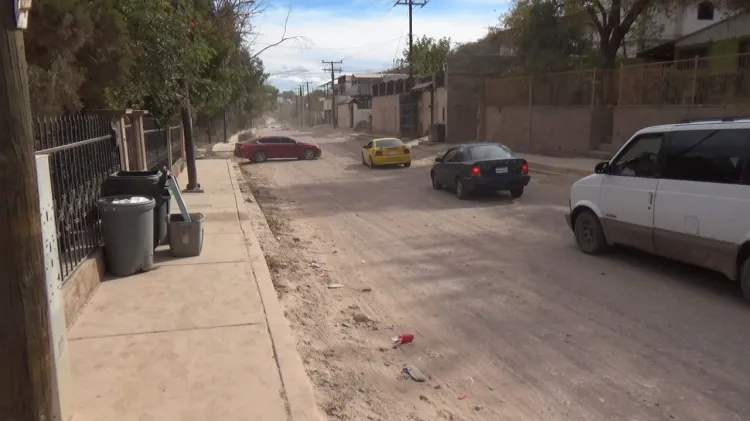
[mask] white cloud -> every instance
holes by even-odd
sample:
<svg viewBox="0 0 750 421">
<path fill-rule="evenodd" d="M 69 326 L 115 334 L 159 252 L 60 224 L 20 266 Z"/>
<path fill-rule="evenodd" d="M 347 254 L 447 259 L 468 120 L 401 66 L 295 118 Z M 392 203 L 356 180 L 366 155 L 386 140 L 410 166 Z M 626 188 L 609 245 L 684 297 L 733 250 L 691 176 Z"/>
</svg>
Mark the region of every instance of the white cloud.
<svg viewBox="0 0 750 421">
<path fill-rule="evenodd" d="M 324 72 L 322 60 L 343 60 L 343 74 L 360 73 L 382 70 L 391 66 L 394 59 L 400 57 L 402 51 L 408 43 L 408 21 L 406 8 L 388 8 L 389 1 L 384 1 L 382 7 L 359 8 L 354 5 L 344 7 L 352 14 L 318 9 L 292 9 L 287 28 L 287 36 L 296 36 L 301 39 L 287 41 L 279 46 L 270 48 L 260 55 L 267 72 L 273 75 L 272 82 L 281 89 L 289 89 L 309 80 L 317 86 L 330 80 L 330 72 Z M 448 12 L 440 10 L 430 12 L 425 9 L 415 9 L 413 22 L 414 36 L 449 37 L 456 42 L 471 42 L 485 35 L 488 27 L 497 23 L 497 14 L 474 8 Z M 259 20 L 259 35 L 257 39 L 256 51 L 281 39 L 284 22 L 288 9 L 269 9 Z M 471 2 L 489 2 L 489 0 L 467 0 Z M 373 0 L 368 3 L 373 6 Z"/>
</svg>

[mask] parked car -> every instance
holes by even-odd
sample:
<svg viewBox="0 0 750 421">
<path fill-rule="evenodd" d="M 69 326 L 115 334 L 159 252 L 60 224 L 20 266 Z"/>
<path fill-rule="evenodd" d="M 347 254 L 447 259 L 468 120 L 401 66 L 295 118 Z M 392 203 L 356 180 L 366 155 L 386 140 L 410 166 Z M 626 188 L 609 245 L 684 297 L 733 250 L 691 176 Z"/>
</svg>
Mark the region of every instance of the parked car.
<svg viewBox="0 0 750 421">
<path fill-rule="evenodd" d="M 238 143 L 235 145 L 234 156 L 242 158 L 246 158 L 258 163 L 264 162 L 268 159 L 285 158 L 293 158 L 310 160 L 321 157 L 322 152 L 321 148 L 317 145 L 313 143 L 300 141 L 287 137 L 279 136 L 270 136 L 268 137 L 261 137 Z"/>
<path fill-rule="evenodd" d="M 648 252 L 718 271 L 740 282 L 744 295 L 750 299 L 750 163 L 750 118 L 727 118 L 648 127 L 639 131 L 623 145 L 611 160 L 596 165 L 595 173 L 576 182 L 570 191 L 570 212 L 566 218 L 580 250 L 589 254 L 601 253 L 614 244 L 629 246 Z"/>
<path fill-rule="evenodd" d="M 507 147 L 498 143 L 474 143 L 459 145 L 451 148 L 440 157 L 436 158 L 430 173 L 433 188 L 437 190 L 447 187 L 455 189 L 456 194 L 459 199 L 466 199 L 473 191 L 509 191 L 513 198 L 521 197 L 530 180 L 528 164 L 524 159 L 520 159 Z"/>
<path fill-rule="evenodd" d="M 399 138 L 379 138 L 367 143 L 363 148 L 361 152 L 362 163 L 372 168 L 384 165 L 402 165 L 408 168 L 411 164 L 411 153 L 408 147 Z"/>
</svg>

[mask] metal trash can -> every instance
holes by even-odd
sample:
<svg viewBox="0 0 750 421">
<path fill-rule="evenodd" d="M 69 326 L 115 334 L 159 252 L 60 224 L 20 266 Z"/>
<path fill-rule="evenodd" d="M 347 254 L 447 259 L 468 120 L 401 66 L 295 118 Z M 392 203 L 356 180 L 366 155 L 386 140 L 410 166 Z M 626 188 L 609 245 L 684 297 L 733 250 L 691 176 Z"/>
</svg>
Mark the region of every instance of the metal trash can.
<svg viewBox="0 0 750 421">
<path fill-rule="evenodd" d="M 155 199 L 148 197 L 129 195 L 103 197 L 97 203 L 102 222 L 102 228 L 105 250 L 105 255 L 108 272 L 119 277 L 129 276 L 141 271 L 148 271 L 153 267 L 154 217 Z"/>
<path fill-rule="evenodd" d="M 170 250 L 175 257 L 193 257 L 201 254 L 203 243 L 205 216 L 201 213 L 189 213 L 191 221 L 184 221 L 182 214 L 171 214 L 169 218 L 168 231 Z"/>
<path fill-rule="evenodd" d="M 165 191 L 167 191 L 166 184 L 169 173 L 166 168 L 160 171 L 119 171 L 108 176 L 102 185 L 101 192 L 102 197 L 125 195 L 135 195 L 153 198 L 155 200 L 154 221 L 153 227 L 154 231 L 153 237 L 154 241 L 153 247 L 155 248 L 166 241 L 168 209 L 168 199 L 165 206 Z"/>
</svg>

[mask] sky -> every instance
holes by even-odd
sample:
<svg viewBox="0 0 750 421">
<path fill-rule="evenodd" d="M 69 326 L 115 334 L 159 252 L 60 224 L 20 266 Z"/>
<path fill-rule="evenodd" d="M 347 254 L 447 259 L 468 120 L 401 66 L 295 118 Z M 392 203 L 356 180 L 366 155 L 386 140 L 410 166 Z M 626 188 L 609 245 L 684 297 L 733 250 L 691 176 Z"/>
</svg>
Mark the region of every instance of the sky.
<svg viewBox="0 0 750 421">
<path fill-rule="evenodd" d="M 255 52 L 280 40 L 284 31 L 284 22 L 288 14 L 287 37 L 295 37 L 260 54 L 266 70 L 271 76 L 270 83 L 282 90 L 296 89 L 301 83 L 310 82 L 310 90 L 330 80 L 330 71 L 324 73 L 322 60 L 344 61 L 335 66 L 342 69 L 342 74 L 372 73 L 390 68 L 395 58 L 400 58 L 403 50 L 408 44 L 408 7 L 394 5 L 394 0 L 270 0 L 269 6 L 257 20 L 257 36 L 255 40 Z M 508 0 L 431 0 L 422 8 L 415 8 L 413 15 L 413 29 L 415 38 L 425 35 L 436 38 L 449 37 L 453 42 L 460 43 L 474 41 L 484 36 L 488 28 L 497 24 L 499 16 L 507 9 Z"/>
</svg>

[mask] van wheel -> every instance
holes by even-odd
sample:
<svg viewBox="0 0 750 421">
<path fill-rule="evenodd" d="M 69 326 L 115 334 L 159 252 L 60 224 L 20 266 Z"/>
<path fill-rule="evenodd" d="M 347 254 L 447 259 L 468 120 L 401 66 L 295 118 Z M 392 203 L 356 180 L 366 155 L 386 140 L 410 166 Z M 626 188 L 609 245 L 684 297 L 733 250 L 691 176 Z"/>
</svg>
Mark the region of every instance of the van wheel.
<svg viewBox="0 0 750 421">
<path fill-rule="evenodd" d="M 750 300 L 750 257 L 746 257 L 741 267 L 741 272 L 739 278 L 740 286 L 743 294 L 746 299 Z"/>
<path fill-rule="evenodd" d="M 584 210 L 575 218 L 574 225 L 575 238 L 579 249 L 585 253 L 594 255 L 604 252 L 608 247 L 600 222 L 595 214 L 588 210 Z"/>
<path fill-rule="evenodd" d="M 523 195 L 524 189 L 522 186 L 521 188 L 519 188 L 511 189 L 510 192 L 511 197 L 515 199 L 515 198 L 519 198 Z"/>
</svg>

